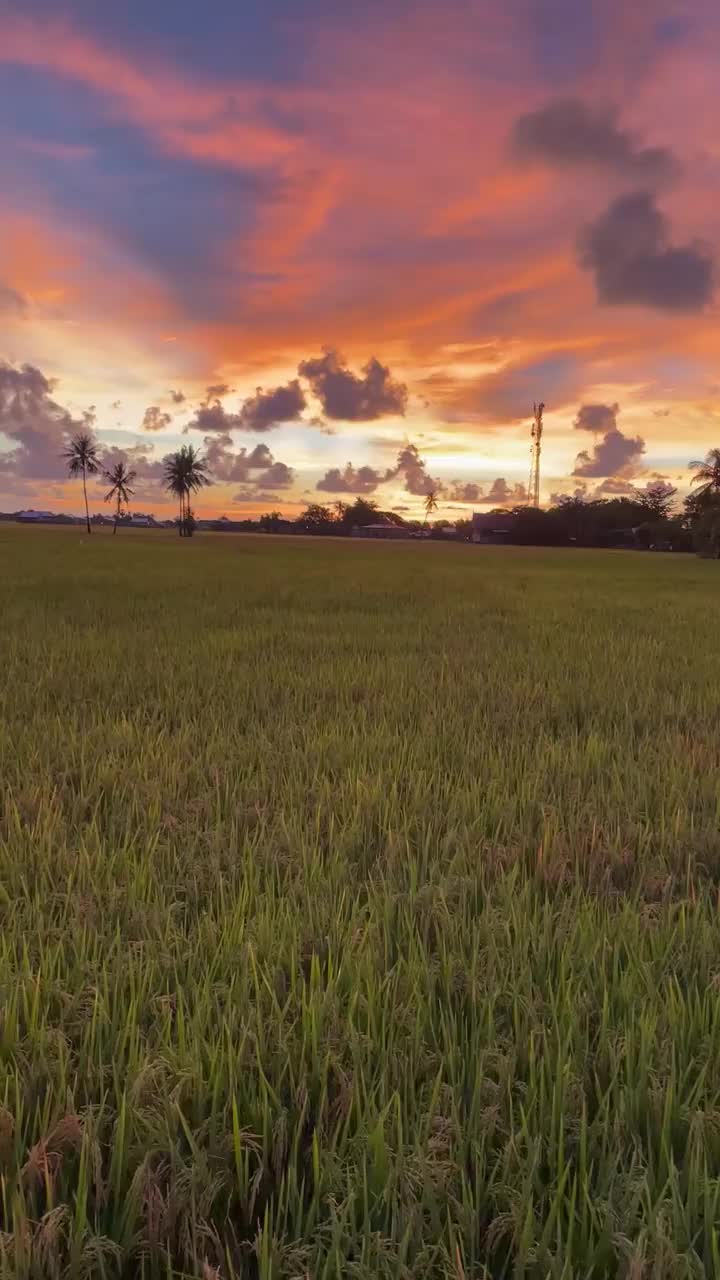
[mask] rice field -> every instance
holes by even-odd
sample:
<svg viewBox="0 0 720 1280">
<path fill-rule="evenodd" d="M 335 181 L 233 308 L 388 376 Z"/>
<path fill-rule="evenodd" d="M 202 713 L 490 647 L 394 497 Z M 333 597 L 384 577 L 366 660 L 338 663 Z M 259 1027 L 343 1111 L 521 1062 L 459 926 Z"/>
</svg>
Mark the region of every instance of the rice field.
<svg viewBox="0 0 720 1280">
<path fill-rule="evenodd" d="M 720 1276 L 720 581 L 717 564 L 685 556 L 200 535 L 191 541 L 155 533 L 0 528 L 0 1276 L 324 1280 L 626 1277 L 630 1280 Z"/>
</svg>

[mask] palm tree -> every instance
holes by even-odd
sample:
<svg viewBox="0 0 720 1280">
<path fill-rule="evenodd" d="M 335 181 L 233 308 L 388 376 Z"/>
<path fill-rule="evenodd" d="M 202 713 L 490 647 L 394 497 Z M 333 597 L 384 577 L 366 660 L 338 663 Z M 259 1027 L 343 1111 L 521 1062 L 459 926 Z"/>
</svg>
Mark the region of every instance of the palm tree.
<svg viewBox="0 0 720 1280">
<path fill-rule="evenodd" d="M 105 479 L 111 486 L 104 500 L 108 502 L 116 498 L 116 508 L 113 535 L 116 533 L 122 505 L 127 505 L 134 490 L 130 487 L 136 475 L 135 471 L 127 469 L 127 464 L 123 461 L 119 461 L 109 470 L 104 470 L 103 474 Z"/>
<path fill-rule="evenodd" d="M 191 536 L 189 502 L 190 494 L 211 483 L 207 473 L 207 462 L 192 445 L 183 445 L 178 451 L 167 456 L 164 462 L 164 473 L 165 487 L 179 499 L 179 536 Z"/>
<path fill-rule="evenodd" d="M 181 537 L 183 534 L 185 487 L 183 463 L 181 457 L 181 450 L 167 456 L 164 460 L 164 486 L 179 499 L 179 514 L 178 529 Z"/>
<path fill-rule="evenodd" d="M 695 472 L 691 484 L 703 486 L 698 490 L 697 496 L 708 497 L 720 496 L 720 448 L 714 448 L 709 450 L 704 460 L 691 461 L 689 465 Z"/>
<path fill-rule="evenodd" d="M 428 491 L 425 497 L 424 507 L 425 511 L 425 518 L 423 524 L 423 528 L 426 527 L 430 514 L 438 508 L 438 502 L 435 488 Z"/>
<path fill-rule="evenodd" d="M 70 476 L 82 475 L 86 517 L 87 534 L 91 534 L 86 483 L 87 475 L 97 473 L 100 468 L 97 442 L 89 432 L 80 432 L 71 439 L 70 443 L 64 452 L 64 456 Z"/>
</svg>

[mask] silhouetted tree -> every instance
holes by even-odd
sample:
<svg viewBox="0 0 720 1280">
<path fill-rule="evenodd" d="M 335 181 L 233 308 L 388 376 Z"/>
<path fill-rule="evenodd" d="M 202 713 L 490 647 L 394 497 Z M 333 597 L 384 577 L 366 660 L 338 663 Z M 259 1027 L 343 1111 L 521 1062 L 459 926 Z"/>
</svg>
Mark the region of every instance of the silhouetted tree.
<svg viewBox="0 0 720 1280">
<path fill-rule="evenodd" d="M 177 451 L 167 456 L 164 461 L 164 486 L 177 497 L 179 502 L 179 536 L 192 536 L 196 524 L 189 507 L 190 494 L 209 484 L 210 480 L 207 474 L 207 463 L 193 445 L 184 445 Z"/>
<path fill-rule="evenodd" d="M 684 514 L 686 526 L 690 533 L 696 551 L 704 558 L 720 558 L 720 447 L 709 450 L 704 460 L 692 461 L 688 464 L 695 472 L 692 478 L 693 491 L 686 498 L 684 504 Z"/>
<path fill-rule="evenodd" d="M 91 534 L 91 528 L 87 495 L 86 479 L 88 474 L 96 474 L 100 468 L 97 443 L 92 435 L 88 432 L 80 432 L 73 438 L 64 452 L 64 456 L 69 474 L 74 477 L 82 474 L 84 501 L 85 505 L 87 534 Z"/>
<path fill-rule="evenodd" d="M 353 527 L 364 527 L 377 521 L 378 517 L 378 510 L 377 503 L 373 500 L 358 496 L 351 505 L 346 504 L 342 523 L 346 532 L 350 532 Z"/>
<path fill-rule="evenodd" d="M 258 527 L 266 532 L 273 532 L 277 530 L 283 520 L 280 511 L 274 510 L 260 516 L 258 520 Z"/>
<path fill-rule="evenodd" d="M 646 489 L 640 496 L 640 502 L 655 519 L 667 519 L 671 513 L 678 490 L 664 481 L 659 481 L 654 484 L 648 485 Z"/>
<path fill-rule="evenodd" d="M 430 514 L 438 508 L 438 504 L 436 490 L 432 489 L 428 491 L 425 497 L 424 504 L 425 518 L 423 522 L 423 527 L 426 527 Z"/>
<path fill-rule="evenodd" d="M 183 536 L 184 511 L 185 493 L 186 492 L 183 466 L 179 451 L 167 456 L 164 460 L 164 485 L 179 501 L 179 511 L 178 528 L 180 536 Z"/>
<path fill-rule="evenodd" d="M 511 510 L 500 508 L 488 514 L 502 516 L 503 540 L 509 543 L 528 545 L 566 545 L 646 548 L 667 545 L 679 550 L 691 549 L 685 516 L 669 516 L 655 513 L 669 507 L 675 492 L 664 485 L 655 493 L 635 493 L 609 498 L 587 499 L 579 495 L 560 497 L 554 505 L 547 509 L 519 506 Z"/>
<path fill-rule="evenodd" d="M 330 507 L 318 504 L 310 504 L 298 518 L 297 522 L 304 532 L 314 534 L 328 534 L 334 531 L 335 522 Z"/>
<path fill-rule="evenodd" d="M 701 513 L 695 522 L 692 530 L 693 544 L 699 555 L 703 558 L 720 559 L 720 506 L 708 505 Z"/>
<path fill-rule="evenodd" d="M 136 475 L 135 471 L 129 470 L 125 461 L 119 461 L 109 470 L 104 470 L 103 474 L 106 480 L 111 486 L 104 498 L 106 502 L 116 499 L 115 517 L 112 535 L 116 534 L 118 523 L 120 519 L 122 506 L 128 506 L 130 496 L 135 492 L 131 487 Z"/>
<path fill-rule="evenodd" d="M 568 541 L 583 544 L 586 540 L 591 520 L 590 505 L 583 497 L 576 495 L 567 495 L 559 498 L 553 509 L 557 514 L 558 523 L 565 530 Z"/>
<path fill-rule="evenodd" d="M 708 451 L 704 460 L 691 461 L 689 465 L 695 472 L 691 482 L 693 486 L 701 486 L 696 491 L 697 495 L 720 497 L 720 448 L 713 448 Z"/>
</svg>

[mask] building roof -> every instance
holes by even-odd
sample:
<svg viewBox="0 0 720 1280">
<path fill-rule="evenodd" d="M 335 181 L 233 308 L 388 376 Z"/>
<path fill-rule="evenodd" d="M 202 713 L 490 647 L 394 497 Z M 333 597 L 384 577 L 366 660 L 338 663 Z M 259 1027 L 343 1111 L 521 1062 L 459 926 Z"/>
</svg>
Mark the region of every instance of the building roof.
<svg viewBox="0 0 720 1280">
<path fill-rule="evenodd" d="M 513 520 L 511 513 L 507 512 L 501 512 L 497 513 L 473 513 L 472 518 L 472 530 L 478 532 L 507 532 L 511 529 Z"/>
</svg>

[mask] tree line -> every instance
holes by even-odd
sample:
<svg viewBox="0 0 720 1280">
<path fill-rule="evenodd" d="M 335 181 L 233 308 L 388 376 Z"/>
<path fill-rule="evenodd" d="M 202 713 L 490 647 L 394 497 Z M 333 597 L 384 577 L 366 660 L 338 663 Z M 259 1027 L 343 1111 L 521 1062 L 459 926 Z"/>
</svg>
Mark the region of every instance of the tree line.
<svg viewBox="0 0 720 1280">
<path fill-rule="evenodd" d="M 560 497 L 545 509 L 525 505 L 491 510 L 485 520 L 490 526 L 495 518 L 503 542 L 519 545 L 557 546 L 576 545 L 589 547 L 620 546 L 662 550 L 695 551 L 704 556 L 720 558 L 720 449 L 712 449 L 703 460 L 691 462 L 692 490 L 677 511 L 677 489 L 661 480 L 642 491 L 605 498 L 589 499 L 581 495 Z M 304 534 L 341 535 L 370 524 L 395 525 L 434 537 L 447 537 L 448 521 L 428 526 L 428 516 L 438 506 L 434 493 L 426 495 L 424 521 L 407 521 L 395 512 L 380 510 L 373 500 L 359 496 L 353 503 L 337 502 L 332 506 L 310 504 L 294 523 Z M 279 511 L 263 515 L 255 526 L 270 532 L 287 526 Z M 472 520 L 466 517 L 453 523 L 454 536 L 470 540 L 472 533 Z"/>
<path fill-rule="evenodd" d="M 677 490 L 662 480 L 641 491 L 609 498 L 588 499 L 581 495 L 559 497 L 550 507 L 497 508 L 488 515 L 502 521 L 502 541 L 522 545 L 565 545 L 598 546 L 629 545 L 665 550 L 696 551 L 702 556 L 720 559 L 720 448 L 714 448 L 701 460 L 691 462 L 692 487 L 679 512 L 676 508 Z M 317 535 L 349 535 L 353 529 L 379 523 L 433 536 L 447 529 L 447 522 L 433 528 L 428 525 L 429 517 L 439 504 L 433 489 L 424 498 L 425 521 L 408 521 L 396 512 L 380 510 L 375 500 L 359 496 L 353 503 L 338 501 L 333 506 L 311 503 L 293 523 L 302 533 Z M 107 469 L 102 467 L 97 441 L 89 433 L 81 432 L 72 439 L 64 455 L 70 476 L 82 478 L 87 532 L 92 533 L 87 494 L 87 476 L 101 474 L 109 486 L 104 501 L 114 503 L 114 535 L 134 490 L 132 486 L 137 474 L 122 460 Z M 177 527 L 180 536 L 192 536 L 197 524 L 190 504 L 192 495 L 211 483 L 205 458 L 191 445 L 184 445 L 163 461 L 163 485 L 178 501 Z M 279 511 L 273 511 L 246 525 L 271 533 L 288 526 Z M 455 536 L 470 539 L 473 521 L 463 518 L 453 525 Z"/>
<path fill-rule="evenodd" d="M 677 489 L 663 481 L 648 486 L 646 490 L 605 498 L 589 499 L 581 495 L 559 497 L 549 508 L 541 509 L 524 506 L 489 513 L 503 518 L 504 541 L 521 545 L 575 545 L 591 547 L 619 546 L 672 551 L 694 551 L 705 557 L 720 558 L 720 449 L 711 449 L 704 459 L 689 462 L 692 471 L 691 490 L 678 509 Z"/>
</svg>

